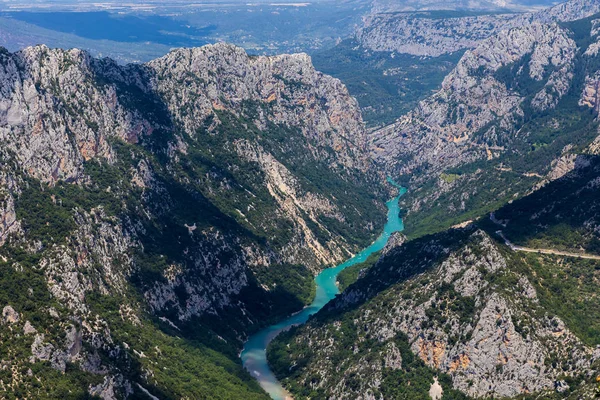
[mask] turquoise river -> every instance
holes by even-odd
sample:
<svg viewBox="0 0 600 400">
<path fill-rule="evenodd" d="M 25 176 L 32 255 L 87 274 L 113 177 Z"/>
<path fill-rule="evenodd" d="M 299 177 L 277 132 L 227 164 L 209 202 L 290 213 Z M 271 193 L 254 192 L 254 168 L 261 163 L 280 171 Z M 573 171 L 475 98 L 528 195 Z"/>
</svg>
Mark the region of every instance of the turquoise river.
<svg viewBox="0 0 600 400">
<path fill-rule="evenodd" d="M 266 357 L 266 349 L 268 345 L 279 333 L 288 329 L 293 326 L 305 323 L 309 317 L 319 311 L 322 307 L 336 296 L 339 292 L 336 282 L 337 275 L 347 267 L 364 262 L 371 254 L 380 250 L 385 246 L 392 233 L 403 230 L 403 222 L 399 215 L 399 198 L 407 191 L 388 178 L 389 183 L 399 188 L 400 194 L 386 203 L 388 209 L 387 220 L 382 233 L 372 244 L 350 259 L 341 264 L 323 271 L 315 278 L 316 286 L 316 295 L 312 303 L 301 311 L 276 324 L 270 326 L 251 336 L 245 344 L 241 357 L 243 365 L 260 384 L 263 389 L 275 400 L 283 400 L 292 398 L 279 382 L 270 369 Z"/>
</svg>

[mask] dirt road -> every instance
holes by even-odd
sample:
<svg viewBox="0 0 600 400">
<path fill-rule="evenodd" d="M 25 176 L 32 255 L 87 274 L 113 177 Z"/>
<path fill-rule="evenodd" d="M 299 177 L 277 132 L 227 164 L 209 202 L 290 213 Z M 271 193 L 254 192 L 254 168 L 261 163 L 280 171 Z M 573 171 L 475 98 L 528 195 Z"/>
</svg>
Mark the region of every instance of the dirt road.
<svg viewBox="0 0 600 400">
<path fill-rule="evenodd" d="M 551 249 L 536 249 L 519 246 L 515 245 L 508 240 L 505 236 L 501 230 L 495 231 L 504 241 L 506 245 L 510 247 L 514 251 L 522 251 L 526 252 L 546 254 L 557 255 L 580 258 L 589 259 L 600 260 L 600 256 L 596 255 L 589 254 L 583 253 L 575 253 L 562 251 Z"/>
</svg>

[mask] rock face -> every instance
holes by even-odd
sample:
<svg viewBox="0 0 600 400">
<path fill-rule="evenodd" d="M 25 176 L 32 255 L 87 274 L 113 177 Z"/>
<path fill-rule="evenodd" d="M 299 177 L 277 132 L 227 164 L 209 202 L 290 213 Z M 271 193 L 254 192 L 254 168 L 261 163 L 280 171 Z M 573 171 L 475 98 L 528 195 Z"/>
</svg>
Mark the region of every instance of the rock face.
<svg viewBox="0 0 600 400">
<path fill-rule="evenodd" d="M 441 55 L 475 47 L 483 40 L 512 25 L 511 21 L 515 18 L 515 14 L 495 15 L 487 15 L 471 17 L 453 18 L 436 18 L 428 12 L 409 14 L 372 14 L 364 18 L 363 24 L 356 33 L 356 38 L 362 47 L 375 51 L 395 52 L 420 56 L 427 56 L 436 57 Z"/>
<path fill-rule="evenodd" d="M 391 0 L 374 0 L 372 3 L 372 13 L 398 13 L 422 10 L 434 10 L 436 11 L 445 10 L 450 13 L 454 11 L 459 12 L 467 10 L 470 11 L 481 11 L 496 12 L 510 10 L 527 10 L 532 8 L 545 7 L 551 5 L 552 3 L 542 0 L 530 2 L 523 2 L 519 0 L 488 0 L 477 2 L 472 2 L 465 0 L 455 0 L 443 2 L 438 0 L 421 0 L 423 1 L 410 0 L 399 2 Z"/>
<path fill-rule="evenodd" d="M 571 376 L 592 376 L 598 355 L 598 350 L 586 345 L 567 328 L 562 320 L 543 308 L 527 275 L 518 272 L 518 256 L 497 245 L 485 232 L 468 228 L 426 239 L 411 241 L 384 256 L 365 276 L 335 300 L 326 313 L 275 345 L 268 353 L 275 365 L 289 366 L 294 383 L 300 387 L 307 386 L 327 397 L 346 398 L 385 396 L 399 380 L 386 380 L 393 368 L 403 369 L 404 363 L 389 363 L 392 352 L 378 351 L 403 342 L 424 364 L 451 377 L 445 384 L 444 391 L 456 389 L 473 397 L 513 397 L 526 393 L 552 393 L 560 385 L 565 371 Z M 411 389 L 415 395 L 426 394 L 437 380 L 433 375 L 424 385 Z M 277 347 L 293 348 L 281 359 L 277 358 Z M 415 264 L 414 256 L 426 261 Z"/>
<path fill-rule="evenodd" d="M 541 11 L 522 13 L 469 16 L 454 15 L 444 16 L 443 12 L 436 11 L 430 12 L 426 11 L 401 13 L 379 12 L 377 8 L 363 20 L 363 25 L 356 31 L 356 38 L 360 45 L 365 49 L 435 57 L 440 55 L 477 47 L 480 42 L 505 30 L 516 27 L 525 27 L 532 23 L 568 22 L 588 17 L 600 12 L 600 4 L 594 0 L 572 0 Z M 445 9 L 441 7 L 434 10 Z"/>
<path fill-rule="evenodd" d="M 42 46 L 27 49 L 14 55 L 4 52 L 2 56 L 0 73 L 3 84 L 2 97 L 0 101 L 0 133 L 4 151 L 13 153 L 23 169 L 32 176 L 46 182 L 52 182 L 60 179 L 70 181 L 76 180 L 81 174 L 82 161 L 96 157 L 109 160 L 113 157 L 106 139 L 110 136 L 134 139 L 134 131 L 142 133 L 143 121 L 125 110 L 116 100 L 116 94 L 110 90 L 102 90 L 92 84 L 94 76 L 89 55 L 79 50 L 61 51 L 52 51 Z M 70 108 L 67 102 L 56 102 L 61 96 L 78 105 L 77 109 Z"/>
<path fill-rule="evenodd" d="M 599 91 L 600 87 L 600 71 L 596 71 L 588 74 L 585 78 L 585 80 L 579 101 L 579 105 L 592 108 L 597 115 L 600 115 L 600 95 Z M 591 20 L 591 26 L 592 24 L 590 35 L 594 42 L 588 47 L 584 53 L 584 58 L 590 62 L 596 58 L 600 49 L 600 19 Z M 586 149 L 588 153 L 595 155 L 600 154 L 600 134 Z"/>
<path fill-rule="evenodd" d="M 4 307 L 2 312 L 3 322 L 9 324 L 13 324 L 19 321 L 20 317 L 20 315 L 10 306 L 8 305 Z"/>
<path fill-rule="evenodd" d="M 403 117 L 394 124 L 374 133 L 372 146 L 376 158 L 388 167 L 397 165 L 397 173 L 410 174 L 416 169 L 425 167 L 438 174 L 444 169 L 481 158 L 494 157 L 494 153 L 502 150 L 509 143 L 518 127 L 517 122 L 523 114 L 523 103 L 528 97 L 510 88 L 510 82 L 503 81 L 499 70 L 522 62 L 524 67 L 520 69 L 509 79 L 518 79 L 520 75 L 541 87 L 529 100 L 528 106 L 541 111 L 554 107 L 570 87 L 576 46 L 567 31 L 556 25 L 533 24 L 523 28 L 514 28 L 482 42 L 476 49 L 466 52 L 456 67 L 444 80 L 440 91 L 421 103 L 417 109 Z"/>
<path fill-rule="evenodd" d="M 258 102 L 270 110 L 261 110 L 254 122 L 261 130 L 269 123 L 297 126 L 307 138 L 321 147 L 310 149 L 315 156 L 327 159 L 324 148 L 335 149 L 336 155 L 328 161 L 335 167 L 363 168 L 368 164 L 365 155 L 366 137 L 357 104 L 340 81 L 315 70 L 307 54 L 249 57 L 243 49 L 225 44 L 217 44 L 199 48 L 177 50 L 148 64 L 154 70 L 155 78 L 153 83 L 166 101 L 175 123 L 182 125 L 187 132 L 196 132 L 208 118 L 216 118 L 215 110 L 226 109 L 240 114 L 245 102 Z"/>
<path fill-rule="evenodd" d="M 195 49 L 180 49 L 144 65 L 119 65 L 108 59 L 96 60 L 83 51 L 31 47 L 17 53 L 0 52 L 0 157 L 0 253 L 12 280 L 31 273 L 37 279 L 14 305 L 4 307 L 2 330 L 25 333 L 22 345 L 32 353 L 28 359 L 2 358 L 16 369 L 37 362 L 68 374 L 71 363 L 90 377 L 89 386 L 76 388 L 108 399 L 127 396 L 150 385 L 182 397 L 202 392 L 210 398 L 213 388 L 181 390 L 152 367 L 153 363 L 174 361 L 149 344 L 160 337 L 152 319 L 163 322 L 167 330 L 192 332 L 202 325 L 207 333 L 201 340 L 217 341 L 234 353 L 247 334 L 273 315 L 292 312 L 307 302 L 313 273 L 344 258 L 373 239 L 373 227 L 384 218 L 383 206 L 376 199 L 383 193 L 372 170 L 366 146 L 366 134 L 356 102 L 339 81 L 315 71 L 307 54 L 252 58 L 235 46 L 221 44 Z M 234 363 L 216 379 L 226 377 L 222 385 L 232 384 L 260 397 L 259 390 Z M 126 329 L 136 329 L 153 340 L 122 343 Z M 16 378 L 23 393 L 32 390 L 31 380 Z M 133 359 L 143 365 L 143 372 L 131 372 Z M 181 357 L 208 357 L 193 349 Z M 291 281 L 284 271 L 293 267 L 297 275 Z M 133 386 L 129 373 L 140 377 Z M 217 361 L 193 361 L 193 366 Z M 364 194 L 357 197 L 354 192 L 358 186 Z M 92 376 L 104 375 L 104 383 Z M 349 240 L 348 229 L 357 233 Z"/>
</svg>

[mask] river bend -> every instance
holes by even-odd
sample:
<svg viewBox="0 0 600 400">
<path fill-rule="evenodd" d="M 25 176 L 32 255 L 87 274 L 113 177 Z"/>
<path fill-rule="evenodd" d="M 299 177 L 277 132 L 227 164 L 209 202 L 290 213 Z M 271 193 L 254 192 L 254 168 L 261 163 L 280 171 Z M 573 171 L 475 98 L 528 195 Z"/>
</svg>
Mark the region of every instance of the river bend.
<svg viewBox="0 0 600 400">
<path fill-rule="evenodd" d="M 270 369 L 266 357 L 266 349 L 268 345 L 279 333 L 288 329 L 293 326 L 305 323 L 309 317 L 317 312 L 326 304 L 336 296 L 339 292 L 336 282 L 338 274 L 347 267 L 364 262 L 371 254 L 383 249 L 392 233 L 403 230 L 403 222 L 399 215 L 399 198 L 407 191 L 388 178 L 389 183 L 399 188 L 399 195 L 393 198 L 386 203 L 388 209 L 387 220 L 382 233 L 372 244 L 350 259 L 339 265 L 324 270 L 315 278 L 316 288 L 316 295 L 312 303 L 301 311 L 252 335 L 245 344 L 244 348 L 240 356 L 244 367 L 255 377 L 263 389 L 275 400 L 283 400 L 292 398 L 276 378 Z"/>
</svg>

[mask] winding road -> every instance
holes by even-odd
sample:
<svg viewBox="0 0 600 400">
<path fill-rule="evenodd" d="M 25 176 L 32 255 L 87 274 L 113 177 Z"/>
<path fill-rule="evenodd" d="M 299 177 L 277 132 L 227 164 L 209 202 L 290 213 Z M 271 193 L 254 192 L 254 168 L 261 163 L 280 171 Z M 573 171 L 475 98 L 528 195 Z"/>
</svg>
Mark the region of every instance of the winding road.
<svg viewBox="0 0 600 400">
<path fill-rule="evenodd" d="M 528 247 L 518 246 L 510 241 L 504 234 L 501 230 L 497 230 L 496 235 L 500 236 L 506 245 L 513 251 L 524 251 L 528 253 L 549 254 L 557 256 L 561 256 L 581 258 L 586 258 L 590 260 L 600 260 L 600 256 L 594 254 L 582 253 L 573 253 L 568 251 L 564 251 L 551 249 L 535 249 Z M 494 213 L 490 213 L 490 220 L 497 225 L 506 226 L 502 222 L 497 219 Z"/>
<path fill-rule="evenodd" d="M 557 255 L 572 257 L 587 259 L 600 260 L 600 256 L 584 253 L 574 253 L 551 249 L 537 249 L 520 246 L 514 244 L 508 240 L 501 230 L 495 232 L 503 239 L 505 243 L 511 250 L 515 251 L 519 251 L 544 254 Z"/>
</svg>

